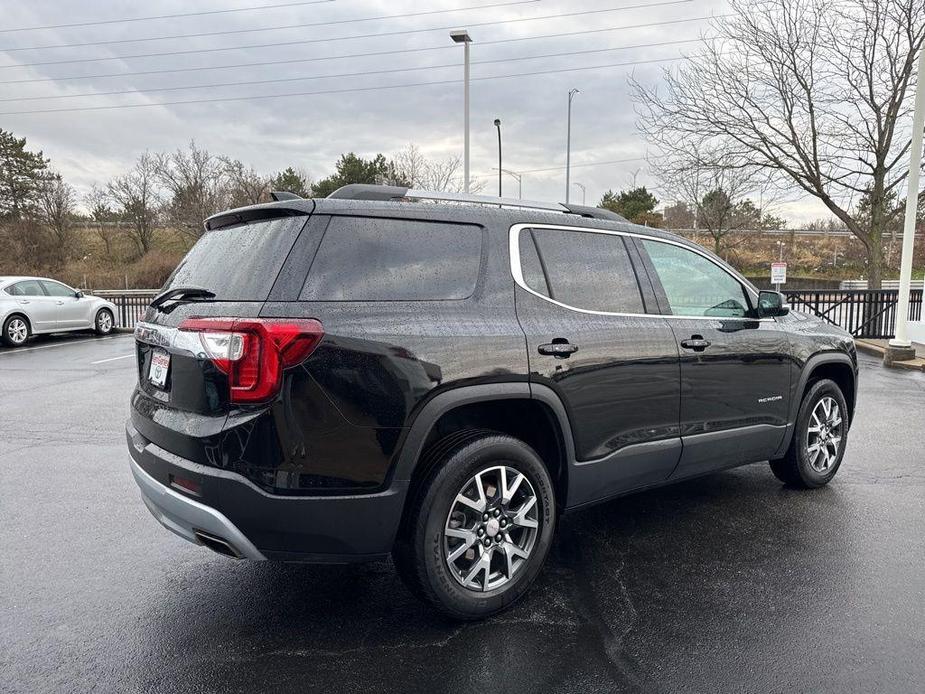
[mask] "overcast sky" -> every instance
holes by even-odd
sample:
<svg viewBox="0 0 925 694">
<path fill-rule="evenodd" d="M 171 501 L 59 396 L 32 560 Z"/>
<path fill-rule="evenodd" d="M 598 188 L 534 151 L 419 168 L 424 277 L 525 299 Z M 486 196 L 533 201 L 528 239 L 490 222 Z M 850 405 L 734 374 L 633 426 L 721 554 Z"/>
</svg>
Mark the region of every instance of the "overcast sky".
<svg viewBox="0 0 925 694">
<path fill-rule="evenodd" d="M 496 117 L 503 121 L 504 167 L 519 171 L 562 167 L 523 176 L 524 198 L 563 200 L 567 91 L 580 88 L 572 107 L 572 180 L 587 186 L 587 203 L 596 204 L 604 190 L 628 187 L 634 180 L 658 189 L 645 170 L 646 143 L 636 132 L 626 77 L 657 82 L 664 61 L 616 67 L 612 64 L 677 58 L 696 43 L 643 47 L 638 45 L 696 39 L 710 28 L 705 18 L 725 12 L 724 0 L 651 1 L 625 0 L 436 0 L 432 2 L 352 0 L 294 4 L 294 0 L 206 0 L 202 2 L 102 0 L 79 4 L 69 0 L 5 0 L 0 37 L 0 127 L 28 138 L 31 149 L 42 149 L 67 180 L 82 190 L 124 171 L 142 151 L 182 148 L 191 139 L 212 152 L 236 157 L 267 174 L 293 165 L 317 179 L 328 175 L 341 152 L 390 154 L 413 142 L 432 158 L 462 154 L 462 48 L 449 41 L 449 28 L 469 28 L 472 39 L 472 174 L 486 180 L 485 192 L 496 191 Z M 30 30 L 8 29 L 256 7 L 262 10 Z M 154 104 L 207 99 L 211 102 L 13 115 L 9 112 Z M 801 221 L 822 216 L 816 204 L 794 204 L 780 210 Z M 505 176 L 505 195 L 517 196 L 516 180 Z M 331 57 L 396 50 L 391 55 L 339 58 Z M 383 89 L 378 87 L 422 82 L 441 84 Z M 426 12 L 433 14 L 357 21 L 361 19 Z M 240 86 L 201 87 L 227 82 L 256 82 Z M 553 38 L 549 34 L 615 29 Z M 487 80 L 494 76 L 537 72 L 548 73 Z M 299 61 L 273 65 L 239 66 L 243 63 Z M 231 31 L 213 36 L 161 37 Z M 580 11 L 583 15 L 530 20 Z M 575 187 L 571 200 L 581 202 L 581 190 Z M 258 29 L 293 25 L 301 27 L 266 31 Z M 355 76 L 300 79 L 348 73 Z M 635 158 L 639 161 L 584 166 Z"/>
</svg>

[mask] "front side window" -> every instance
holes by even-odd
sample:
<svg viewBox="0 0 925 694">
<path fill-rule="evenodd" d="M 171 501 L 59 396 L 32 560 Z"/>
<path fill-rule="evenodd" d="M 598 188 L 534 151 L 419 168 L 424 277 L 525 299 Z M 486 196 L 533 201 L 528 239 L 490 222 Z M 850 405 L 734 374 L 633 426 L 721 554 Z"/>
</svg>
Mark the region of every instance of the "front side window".
<svg viewBox="0 0 925 694">
<path fill-rule="evenodd" d="M 9 293 L 15 296 L 46 296 L 37 280 L 26 280 L 15 283 L 7 289 Z"/>
<path fill-rule="evenodd" d="M 308 301 L 400 301 L 459 300 L 468 298 L 475 290 L 481 262 L 482 230 L 480 226 L 415 220 L 355 217 L 333 217 L 324 235 L 299 298 Z"/>
<path fill-rule="evenodd" d="M 519 244 L 521 272 L 524 282 L 531 290 L 572 308 L 605 313 L 645 313 L 636 277 L 622 236 L 610 234 L 572 230 L 529 228 L 520 231 Z"/>
<path fill-rule="evenodd" d="M 711 317 L 745 317 L 749 310 L 749 303 L 742 284 L 720 266 L 701 255 L 677 245 L 644 239 L 644 245 L 666 294 L 671 312 L 675 315 Z"/>
<path fill-rule="evenodd" d="M 60 297 L 74 297 L 76 293 L 72 289 L 60 283 L 52 281 L 43 281 L 41 283 L 49 296 Z"/>
</svg>

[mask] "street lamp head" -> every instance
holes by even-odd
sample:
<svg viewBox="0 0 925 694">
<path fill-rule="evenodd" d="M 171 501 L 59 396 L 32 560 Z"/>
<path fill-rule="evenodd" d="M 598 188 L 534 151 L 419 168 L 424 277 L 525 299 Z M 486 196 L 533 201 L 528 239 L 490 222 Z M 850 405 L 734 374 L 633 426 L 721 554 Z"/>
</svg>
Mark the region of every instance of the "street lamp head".
<svg viewBox="0 0 925 694">
<path fill-rule="evenodd" d="M 501 124 L 501 120 L 496 118 L 494 121 L 494 125 L 499 128 Z"/>
<path fill-rule="evenodd" d="M 468 31 L 464 29 L 465 30 L 458 30 L 450 32 L 450 36 L 452 40 L 456 43 L 467 43 L 472 42 L 472 40 L 468 33 Z"/>
<path fill-rule="evenodd" d="M 580 93 L 580 89 L 574 88 L 569 90 L 568 94 L 570 99 L 575 95 L 575 94 Z"/>
</svg>

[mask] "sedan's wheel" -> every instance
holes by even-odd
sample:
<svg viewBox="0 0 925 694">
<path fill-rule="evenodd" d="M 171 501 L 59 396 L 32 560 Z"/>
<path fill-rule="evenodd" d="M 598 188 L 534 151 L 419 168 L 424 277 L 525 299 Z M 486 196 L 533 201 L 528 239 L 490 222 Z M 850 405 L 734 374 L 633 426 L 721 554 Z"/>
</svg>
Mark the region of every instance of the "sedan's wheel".
<svg viewBox="0 0 925 694">
<path fill-rule="evenodd" d="M 2 334 L 2 340 L 5 345 L 14 347 L 19 346 L 25 343 L 29 336 L 29 326 L 25 319 L 20 316 L 11 316 L 4 322 Z"/>
<path fill-rule="evenodd" d="M 543 565 L 551 543 L 555 522 L 555 502 L 551 479 L 545 465 L 529 445 L 512 437 L 483 430 L 452 435 L 435 445 L 422 463 L 431 472 L 414 491 L 394 553 L 395 564 L 411 590 L 442 612 L 457 619 L 480 619 L 504 609 L 526 592 Z"/>
<path fill-rule="evenodd" d="M 844 453 L 848 430 L 848 409 L 844 396 L 836 383 L 826 378 L 812 384 L 805 394 L 797 417 L 794 434 L 785 456 L 770 463 L 773 472 L 780 480 L 792 486 L 811 488 L 822 486 L 832 479 L 840 466 Z"/>
<path fill-rule="evenodd" d="M 96 333 L 100 335 L 107 335 L 112 331 L 113 325 L 113 316 L 110 310 L 106 309 L 102 309 L 96 314 L 95 327 Z"/>
</svg>

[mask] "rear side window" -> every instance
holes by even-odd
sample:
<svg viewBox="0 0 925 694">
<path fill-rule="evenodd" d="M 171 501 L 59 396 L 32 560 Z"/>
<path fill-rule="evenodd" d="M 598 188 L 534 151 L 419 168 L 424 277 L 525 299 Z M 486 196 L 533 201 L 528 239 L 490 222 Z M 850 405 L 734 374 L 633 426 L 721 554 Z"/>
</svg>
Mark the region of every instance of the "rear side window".
<svg viewBox="0 0 925 694">
<path fill-rule="evenodd" d="M 284 262 L 306 220 L 307 216 L 293 216 L 252 222 L 208 231 L 199 239 L 164 285 L 164 289 L 187 286 L 202 287 L 214 293 L 216 301 L 265 301 Z"/>
<path fill-rule="evenodd" d="M 622 237 L 618 235 L 557 229 L 524 229 L 519 239 L 521 270 L 525 282 L 529 288 L 571 308 L 610 313 L 645 313 L 635 273 Z"/>
<path fill-rule="evenodd" d="M 415 220 L 351 217 L 333 217 L 320 245 L 299 298 L 310 301 L 379 301 L 456 300 L 468 298 L 475 290 L 481 261 L 482 229 L 477 226 Z"/>
<path fill-rule="evenodd" d="M 24 280 L 11 285 L 7 290 L 8 293 L 14 296 L 46 296 L 37 280 Z"/>
<path fill-rule="evenodd" d="M 49 296 L 62 297 L 75 297 L 75 291 L 60 283 L 51 281 L 42 281 L 42 284 L 46 292 Z"/>
</svg>

